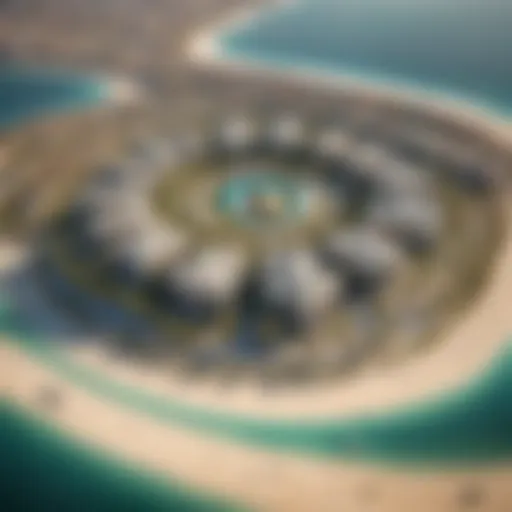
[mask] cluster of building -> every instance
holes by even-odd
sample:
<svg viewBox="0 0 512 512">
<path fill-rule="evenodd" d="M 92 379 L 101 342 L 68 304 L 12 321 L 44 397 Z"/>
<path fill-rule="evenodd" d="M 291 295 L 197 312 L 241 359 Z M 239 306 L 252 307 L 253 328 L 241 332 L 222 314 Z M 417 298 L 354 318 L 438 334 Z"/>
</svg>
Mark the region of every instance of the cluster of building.
<svg viewBox="0 0 512 512">
<path fill-rule="evenodd" d="M 443 202 L 438 195 L 438 183 L 447 181 L 481 197 L 496 188 L 495 151 L 471 141 L 484 141 L 479 132 L 453 123 L 425 109 L 415 113 L 408 105 L 377 100 L 348 91 L 324 89 L 264 75 L 235 75 L 191 66 L 182 50 L 192 31 L 243 2 L 236 0 L 144 0 L 47 0 L 18 0 L 1 4 L 0 49 L 3 57 L 119 73 L 148 86 L 149 96 L 143 105 L 86 123 L 62 123 L 61 130 L 67 141 L 44 146 L 39 153 L 29 140 L 30 156 L 39 171 L 10 173 L 22 177 L 15 199 L 23 212 L 40 189 L 56 191 L 73 175 L 85 173 L 95 161 L 119 152 L 137 131 L 144 133 L 185 126 L 204 102 L 221 112 L 241 107 L 271 117 L 280 110 L 292 113 L 275 118 L 262 132 L 253 118 L 239 117 L 215 124 L 208 136 L 181 140 L 144 139 L 119 166 L 104 168 L 96 173 L 60 222 L 56 239 L 73 266 L 88 267 L 101 283 L 143 296 L 166 316 L 177 316 L 195 324 L 209 325 L 226 310 L 234 311 L 236 305 L 257 309 L 262 323 L 266 317 L 295 333 L 310 331 L 341 302 L 371 301 L 399 276 L 408 259 L 427 257 L 442 243 L 445 229 Z M 304 162 L 321 173 L 336 198 L 358 206 L 357 222 L 347 227 L 340 225 L 316 247 L 269 251 L 256 267 L 240 243 L 203 246 L 191 233 L 156 215 L 148 194 L 159 178 L 192 157 L 229 165 L 261 153 L 291 165 Z M 71 282 L 50 255 L 46 259 L 55 272 L 45 272 L 92 312 L 91 316 L 123 327 L 124 308 L 109 309 L 99 293 L 86 293 L 89 283 L 72 288 L 82 294 L 71 293 Z M 269 223 L 283 210 L 279 195 L 253 198 L 250 214 L 264 216 Z M 299 112 L 326 129 L 312 129 L 294 113 Z M 132 312 L 126 310 L 126 329 L 135 331 Z M 243 0 L 244 5 L 261 5 L 264 0 Z M 70 156 L 63 160 L 63 147 Z M 6 208 L 15 211 L 12 202 Z"/>
<path fill-rule="evenodd" d="M 176 318 L 204 329 L 211 327 L 229 311 L 240 317 L 248 315 L 252 322 L 270 323 L 285 336 L 312 332 L 331 313 L 351 302 L 371 302 L 399 275 L 406 259 L 427 256 L 436 248 L 443 233 L 443 210 L 432 173 L 413 165 L 384 145 L 360 141 L 341 127 L 314 128 L 295 116 L 282 115 L 263 122 L 239 115 L 221 122 L 201 136 L 179 140 L 149 139 L 133 147 L 122 163 L 100 169 L 83 189 L 59 223 L 57 239 L 66 250 L 66 258 L 79 267 L 84 265 L 97 270 L 98 278 L 111 286 L 141 296 L 150 307 L 171 318 Z M 207 245 L 168 219 L 156 213 L 152 203 L 152 193 L 162 177 L 177 174 L 192 160 L 225 164 L 227 174 L 234 172 L 232 167 L 262 156 L 292 166 L 297 162 L 306 162 L 340 200 L 348 198 L 360 212 L 356 221 L 347 226 L 340 225 L 315 247 L 269 247 L 265 254 L 255 261 L 241 243 L 221 241 Z M 271 220 L 279 215 L 279 197 L 262 198 L 248 206 Z"/>
</svg>

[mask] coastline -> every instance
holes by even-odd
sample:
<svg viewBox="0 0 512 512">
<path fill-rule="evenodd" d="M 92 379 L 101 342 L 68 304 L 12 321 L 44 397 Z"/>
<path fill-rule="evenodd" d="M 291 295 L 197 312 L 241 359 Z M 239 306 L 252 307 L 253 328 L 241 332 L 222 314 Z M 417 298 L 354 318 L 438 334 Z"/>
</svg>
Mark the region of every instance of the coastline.
<svg viewBox="0 0 512 512">
<path fill-rule="evenodd" d="M 255 506 L 257 510 L 282 511 L 341 510 L 353 511 L 377 507 L 380 512 L 395 512 L 403 510 L 448 512 L 466 506 L 462 500 L 464 490 L 474 485 L 483 495 L 483 509 L 500 511 L 509 510 L 512 496 L 510 467 L 461 467 L 447 471 L 427 469 L 416 471 L 401 467 L 351 462 L 347 460 L 326 461 L 298 455 L 275 452 L 216 438 L 178 424 L 166 424 L 123 403 L 103 397 L 98 386 L 91 388 L 60 371 L 54 361 L 43 360 L 10 341 L 0 346 L 1 365 L 0 388 L 12 402 L 57 426 L 62 434 L 69 433 L 74 439 L 90 443 L 97 449 L 117 455 L 136 468 L 154 469 L 172 483 L 177 480 L 193 487 Z M 293 418 L 300 414 L 299 421 L 317 420 L 320 416 L 338 417 L 390 408 L 426 398 L 439 391 L 461 385 L 484 371 L 501 347 L 508 343 L 503 334 L 510 334 L 511 323 L 507 315 L 512 279 L 512 217 L 509 213 L 507 235 L 497 254 L 495 273 L 483 293 L 446 335 L 446 344 L 400 368 L 368 375 L 364 379 L 291 396 L 285 393 L 274 396 L 272 390 L 256 394 L 246 389 L 235 390 L 172 380 L 124 363 L 107 359 L 104 352 L 81 352 L 80 347 L 70 347 L 68 355 L 80 366 L 82 376 L 100 372 L 112 380 L 136 389 L 140 386 L 161 396 L 179 400 L 186 405 L 211 407 L 212 412 L 241 412 L 250 418 Z M 118 77 L 105 78 L 98 75 L 105 100 L 117 104 L 137 100 L 142 93 L 133 83 Z M 44 387 L 58 390 L 62 398 L 61 407 L 52 411 L 44 408 L 39 400 Z M 510 150 L 509 128 L 489 118 L 489 129 Z M 223 70 L 238 69 L 219 54 L 212 57 Z M 325 81 L 327 87 L 346 90 L 338 75 Z M 20 255 L 4 253 L 0 245 L 0 273 L 4 266 L 3 258 L 18 261 Z M 377 88 L 369 87 L 368 96 L 392 100 Z M 324 82 L 306 74 L 302 80 L 317 88 Z M 250 65 L 241 72 L 270 73 L 265 67 L 254 69 Z M 261 9 L 245 10 L 247 20 Z M 348 89 L 359 95 L 359 86 L 354 84 Z M 476 121 L 464 121 L 486 126 L 477 114 Z M 281 76 L 294 78 L 285 70 Z"/>
<path fill-rule="evenodd" d="M 273 4 L 262 7 L 250 6 L 246 6 L 236 9 L 232 12 L 223 15 L 219 18 L 196 30 L 189 38 L 189 42 L 186 46 L 185 54 L 185 58 L 193 59 L 197 56 L 199 60 L 223 60 L 222 51 L 219 36 L 223 33 L 241 26 L 250 22 L 255 18 L 259 17 L 265 12 L 276 10 L 295 5 L 300 0 L 274 0 Z"/>
<path fill-rule="evenodd" d="M 500 276 L 496 285 L 490 286 L 478 300 L 478 304 L 470 309 L 467 324 L 460 321 L 447 336 L 452 340 L 437 353 L 424 355 L 424 360 L 409 364 L 397 375 L 393 369 L 386 374 L 370 374 L 354 383 L 332 386 L 326 390 L 323 386 L 291 396 L 285 392 L 270 398 L 267 393 L 250 389 L 241 389 L 231 393 L 229 402 L 232 410 L 249 414 L 263 414 L 271 416 L 284 417 L 296 415 L 349 414 L 387 407 L 391 404 L 405 403 L 419 393 L 425 396 L 447 387 L 455 386 L 475 372 L 492 357 L 498 347 L 505 343 L 511 327 L 501 312 L 491 311 L 487 304 L 496 299 L 494 292 L 499 288 L 499 296 L 505 296 L 511 277 L 506 271 L 512 258 L 512 232 L 508 232 L 503 255 L 499 253 L 500 263 L 497 272 Z M 222 57 L 216 34 L 227 26 L 247 20 L 259 13 L 260 9 L 246 8 L 209 25 L 209 29 L 201 29 L 192 39 L 190 51 L 201 58 L 230 67 L 231 61 Z M 112 102 L 132 101 L 139 97 L 139 92 L 131 82 L 117 77 L 107 78 L 99 85 Z M 219 407 L 218 391 L 194 386 L 194 390 L 189 398 L 197 404 Z M 76 359 L 87 361 L 103 369 L 116 365 L 104 358 L 102 354 L 75 354 Z M 158 376 L 151 379 L 162 392 L 177 396 L 181 395 L 184 387 L 179 383 L 171 383 L 166 378 L 164 383 L 159 383 Z M 138 369 L 124 368 L 108 369 L 113 373 L 125 374 L 126 380 L 133 383 L 141 381 Z M 451 361 L 469 348 L 467 339 L 474 340 L 470 345 L 471 350 L 456 370 L 451 367 Z M 508 147 L 511 142 L 494 123 L 489 121 L 489 130 L 494 130 Z M 375 91 L 370 87 L 367 93 L 388 101 L 392 99 L 379 91 Z M 272 3 L 271 9 L 294 4 L 296 0 Z M 336 77 L 336 83 L 329 81 L 329 86 L 345 89 L 344 81 Z M 481 321 L 482 326 L 475 324 L 475 311 L 486 320 Z M 436 367 L 436 380 L 433 384 L 429 379 L 432 372 L 432 367 Z M 480 341 L 490 332 L 496 335 L 484 343 Z M 310 80 L 316 85 L 319 78 L 310 75 Z M 484 328 L 487 321 L 491 329 Z M 408 382 L 411 386 L 404 386 L 402 382 Z"/>
<path fill-rule="evenodd" d="M 41 68 L 36 65 L 25 64 L 17 66 L 9 66 L 2 71 L 5 87 L 14 88 L 9 82 L 13 80 L 22 83 L 25 79 L 30 87 L 33 83 L 37 93 L 38 82 L 39 78 L 45 86 L 64 87 L 68 89 L 51 99 L 39 102 L 36 94 L 31 98 L 31 102 L 28 106 L 22 105 L 22 101 L 14 97 L 11 101 L 15 104 L 15 109 L 0 117 L 0 129 L 10 132 L 21 129 L 28 124 L 36 122 L 44 123 L 47 118 L 51 118 L 75 114 L 76 112 L 111 106 L 120 106 L 139 101 L 142 96 L 142 92 L 136 84 L 127 78 L 123 77 L 98 73 L 82 73 L 78 70 L 61 68 Z M 16 102 L 20 103 L 19 107 Z"/>
<path fill-rule="evenodd" d="M 391 404 L 407 402 L 418 393 L 425 396 L 448 387 L 454 386 L 478 371 L 481 366 L 489 361 L 499 346 L 505 343 L 511 327 L 502 316 L 499 321 L 487 320 L 497 336 L 485 342 L 479 342 L 473 331 L 483 338 L 487 332 L 485 328 L 476 327 L 473 318 L 476 310 L 481 317 L 488 303 L 493 300 L 493 290 L 499 286 L 501 296 L 506 283 L 510 283 L 510 272 L 506 272 L 507 265 L 512 261 L 512 231 L 508 231 L 505 246 L 498 255 L 500 259 L 498 284 L 489 287 L 478 300 L 478 304 L 471 307 L 468 313 L 470 329 L 460 319 L 446 336 L 455 341 L 447 343 L 437 354 L 423 356 L 426 361 L 412 362 L 397 375 L 392 369 L 388 375 L 367 375 L 364 380 L 353 383 L 332 386 L 326 390 L 323 386 L 291 396 L 285 392 L 270 398 L 267 393 L 251 389 L 229 390 L 230 398 L 219 401 L 219 390 L 206 386 L 196 385 L 188 398 L 192 403 L 223 408 L 229 402 L 229 409 L 247 414 L 263 414 L 272 417 L 289 417 L 295 415 L 350 414 L 363 411 L 367 408 L 385 408 Z M 223 70 L 246 73 L 268 73 L 266 66 L 243 63 L 222 54 L 218 34 L 232 26 L 249 21 L 262 12 L 260 7 L 244 7 L 201 28 L 192 36 L 187 52 L 187 57 L 197 64 L 218 66 Z M 100 352 L 74 349 L 78 352 L 73 357 L 111 373 L 117 373 L 122 381 L 146 385 L 148 380 L 155 391 L 179 397 L 188 385 L 153 376 L 145 379 L 137 368 L 118 367 Z M 454 117 L 465 123 L 484 128 L 497 144 L 505 146 L 509 151 L 512 141 L 512 131 L 509 125 L 500 125 L 497 121 L 477 112 L 468 114 L 461 106 L 446 110 L 444 104 L 417 98 L 416 93 L 411 92 L 411 101 L 424 109 L 433 110 L 441 116 Z M 402 95 L 396 91 L 389 92 L 368 84 L 361 87 L 336 74 L 330 77 L 322 77 L 315 74 L 299 72 L 300 80 L 316 87 L 320 85 L 386 102 L 402 101 Z M 105 91 L 113 101 L 131 101 L 139 97 L 140 92 L 130 81 L 113 77 L 104 81 Z M 466 334 L 473 340 L 471 351 L 456 370 L 451 368 L 451 361 L 467 349 Z M 295 5 L 297 0 L 275 1 L 264 8 L 272 10 Z M 295 75 L 292 70 L 276 71 L 276 75 L 294 79 Z M 440 367 L 435 373 L 438 378 L 435 383 L 428 381 L 434 365 Z M 403 386 L 404 378 L 411 386 Z M 382 385 L 385 392 L 378 391 Z"/>
<path fill-rule="evenodd" d="M 433 92 L 419 86 L 359 76 L 342 70 L 330 71 L 323 69 L 314 69 L 308 65 L 288 65 L 267 60 L 242 56 L 230 55 L 222 46 L 221 36 L 225 33 L 236 29 L 262 14 L 262 8 L 252 7 L 245 7 L 200 28 L 192 34 L 186 47 L 186 57 L 191 65 L 200 68 L 210 68 L 222 72 L 252 76 L 266 75 L 271 78 L 290 80 L 309 87 L 319 87 L 368 100 L 386 104 L 399 104 L 443 118 L 447 117 L 465 126 L 484 130 L 491 135 L 495 141 L 509 148 L 512 141 L 512 127 L 510 118 L 498 116 L 496 112 L 455 93 Z M 300 3 L 300 0 L 278 0 L 273 4 L 263 9 L 280 9 Z"/>
<path fill-rule="evenodd" d="M 79 440 L 87 442 L 136 466 L 155 471 L 172 482 L 178 477 L 182 484 L 228 500 L 252 506 L 257 510 L 281 511 L 286 510 L 306 511 L 339 509 L 360 510 L 361 493 L 368 484 L 379 491 L 379 511 L 413 510 L 417 512 L 452 511 L 461 491 L 471 482 L 476 482 L 485 490 L 487 510 L 505 511 L 512 498 L 512 491 L 509 484 L 511 472 L 507 466 L 486 466 L 469 469 L 464 467 L 438 471 L 424 469 L 415 472 L 409 468 L 345 461 L 330 461 L 259 449 L 201 435 L 182 427 L 161 424 L 146 416 L 135 414 L 127 408 L 113 404 L 64 379 L 16 351 L 7 350 L 3 360 L 8 368 L 15 368 L 16 372 L 0 375 L 0 386 L 6 385 L 9 399 L 22 408 L 44 416 Z M 36 403 L 37 390 L 44 385 L 55 386 L 62 394 L 66 405 L 51 416 Z"/>
<path fill-rule="evenodd" d="M 66 367 L 66 360 L 80 372 L 87 371 L 107 379 L 112 385 L 125 387 L 128 392 L 141 389 L 144 395 L 161 401 L 162 405 L 179 404 L 192 408 L 210 410 L 220 414 L 240 414 L 254 419 L 303 421 L 333 419 L 342 420 L 356 415 L 379 414 L 390 408 L 408 407 L 423 400 L 442 399 L 444 394 L 466 385 L 481 374 L 492 364 L 500 350 L 510 344 L 511 324 L 507 311 L 508 298 L 512 285 L 512 212 L 508 209 L 506 221 L 508 225 L 502 244 L 498 250 L 489 281 L 476 300 L 445 334 L 436 347 L 418 355 L 399 367 L 374 368 L 347 382 L 343 380 L 317 384 L 295 390 L 269 390 L 253 384 L 238 384 L 234 389 L 213 381 L 196 382 L 151 371 L 150 367 L 131 364 L 122 359 L 109 357 L 100 339 L 89 345 L 72 344 L 60 355 L 64 362 L 58 363 L 49 348 L 46 355 L 39 353 L 42 364 Z M 26 350 L 29 358 L 31 349 L 13 344 L 13 351 Z"/>
</svg>

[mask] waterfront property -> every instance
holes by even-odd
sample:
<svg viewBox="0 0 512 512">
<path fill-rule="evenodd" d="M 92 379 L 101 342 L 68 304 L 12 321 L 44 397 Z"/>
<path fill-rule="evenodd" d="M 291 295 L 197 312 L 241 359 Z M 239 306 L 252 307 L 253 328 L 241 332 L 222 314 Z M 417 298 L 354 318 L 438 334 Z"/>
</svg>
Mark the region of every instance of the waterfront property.
<svg viewBox="0 0 512 512">
<path fill-rule="evenodd" d="M 358 510 L 371 506 L 383 512 L 448 510 L 478 506 L 490 512 L 510 509 L 509 350 L 498 351 L 510 332 L 508 309 L 511 285 L 509 197 L 504 172 L 510 164 L 510 143 L 497 122 L 461 114 L 434 102 L 414 104 L 406 93 L 385 96 L 385 76 L 394 67 L 374 68 L 370 82 L 346 88 L 307 76 L 304 81 L 289 79 L 283 71 L 305 64 L 304 59 L 278 59 L 279 73 L 251 72 L 221 60 L 244 54 L 222 47 L 213 69 L 190 61 L 184 51 L 192 31 L 236 6 L 261 6 L 261 0 L 167 0 L 86 2 L 67 0 L 20 0 L 0 5 L 2 56 L 128 76 L 140 83 L 146 95 L 136 104 L 45 120 L 2 136 L 2 218 L 10 217 L 12 234 L 36 234 L 28 239 L 29 267 L 5 276 L 1 314 L 3 334 L 2 360 L 11 371 L 0 373 L 9 398 L 91 443 L 190 484 L 187 494 L 208 488 L 258 510 Z M 397 48 L 425 85 L 442 68 L 441 78 L 451 80 L 465 62 L 471 72 L 458 75 L 467 92 L 489 92 L 497 80 L 503 107 L 510 96 L 506 63 L 509 20 L 492 0 L 479 7 L 450 10 L 455 4 L 418 1 L 400 11 L 422 18 L 420 23 L 408 23 L 394 11 L 382 16 L 383 3 L 365 11 L 380 26 L 331 17 L 323 35 L 336 54 L 362 50 L 335 41 L 363 41 L 371 30 L 373 58 Z M 31 498 L 59 495 L 61 506 L 78 486 L 83 507 L 98 510 L 100 494 L 84 499 L 91 475 L 71 479 L 64 489 L 44 478 L 56 465 L 41 464 L 33 474 L 46 489 L 35 486 Z M 312 0 L 311 9 L 364 9 L 372 1 L 327 2 Z M 308 28 L 293 35 L 316 45 L 314 17 L 306 17 Z M 435 64 L 417 56 L 412 41 L 425 41 L 423 56 L 443 52 Z M 196 501 L 176 499 L 161 506 L 196 509 Z M 501 469 L 476 468 L 469 478 L 466 465 L 503 462 Z M 150 492 L 141 508 L 158 508 L 162 500 Z M 136 508 L 136 487 L 125 487 L 124 497 Z M 453 23 L 473 45 L 456 43 L 460 35 L 445 28 Z M 468 381 L 486 366 L 490 373 L 470 387 Z M 277 43 L 260 29 L 263 50 Z M 455 471 L 439 473 L 439 463 L 453 463 Z M 56 461 L 54 444 L 47 443 L 51 460 Z M 110 496 L 116 491 L 92 482 Z"/>
<path fill-rule="evenodd" d="M 449 264 L 447 253 L 453 234 L 464 228 L 466 203 L 475 197 L 451 177 L 449 169 L 438 175 L 421 168 L 408 154 L 380 139 L 371 144 L 347 124 L 341 131 L 296 114 L 264 116 L 249 112 L 210 123 L 193 138 L 198 144 L 182 145 L 179 134 L 167 140 L 161 137 L 139 142 L 118 163 L 100 168 L 70 202 L 50 232 L 44 260 L 92 301 L 105 295 L 125 314 L 139 316 L 154 326 L 151 341 L 141 341 L 138 348 L 157 343 L 172 356 L 178 346 L 185 357 L 194 360 L 206 336 L 214 346 L 223 347 L 222 357 L 210 358 L 211 370 L 238 362 L 250 326 L 253 364 L 264 376 L 281 364 L 283 375 L 299 372 L 304 378 L 320 374 L 326 345 L 374 347 L 359 351 L 344 349 L 353 369 L 375 356 L 407 324 L 405 299 L 417 296 L 419 312 L 456 310 L 464 304 L 462 272 L 467 264 L 483 274 L 493 250 L 489 231 L 489 247 L 475 251 L 468 240 L 456 249 L 465 255 L 453 268 L 451 295 L 446 288 L 433 289 L 428 302 L 421 302 L 425 277 L 435 283 L 436 274 Z M 410 353 L 429 341 L 431 329 L 438 328 L 442 314 L 427 321 L 410 342 Z M 492 189 L 479 190 L 482 220 L 490 223 L 494 210 Z M 362 324 L 353 332 L 354 314 L 364 306 L 373 326 L 370 335 Z M 403 323 L 390 324 L 391 318 L 399 316 Z M 340 371 L 348 365 L 338 357 Z M 94 326 L 94 313 L 89 320 Z"/>
</svg>

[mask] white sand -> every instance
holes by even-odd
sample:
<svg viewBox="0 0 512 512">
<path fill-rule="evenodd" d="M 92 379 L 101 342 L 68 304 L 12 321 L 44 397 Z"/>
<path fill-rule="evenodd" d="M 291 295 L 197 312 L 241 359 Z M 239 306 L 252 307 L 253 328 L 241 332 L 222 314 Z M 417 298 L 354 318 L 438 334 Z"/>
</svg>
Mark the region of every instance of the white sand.
<svg viewBox="0 0 512 512">
<path fill-rule="evenodd" d="M 206 26 L 201 28 L 193 33 L 187 46 L 186 51 L 187 55 L 192 59 L 196 57 L 200 60 L 207 60 L 220 58 L 221 50 L 218 40 L 218 36 L 233 28 L 239 28 L 249 23 L 254 19 L 262 15 L 262 11 L 267 12 L 271 10 L 279 11 L 295 4 L 298 0 L 274 0 L 263 7 L 253 6 L 244 6 L 229 12 L 227 15 L 223 13 L 219 19 L 215 19 L 209 22 Z"/>
</svg>

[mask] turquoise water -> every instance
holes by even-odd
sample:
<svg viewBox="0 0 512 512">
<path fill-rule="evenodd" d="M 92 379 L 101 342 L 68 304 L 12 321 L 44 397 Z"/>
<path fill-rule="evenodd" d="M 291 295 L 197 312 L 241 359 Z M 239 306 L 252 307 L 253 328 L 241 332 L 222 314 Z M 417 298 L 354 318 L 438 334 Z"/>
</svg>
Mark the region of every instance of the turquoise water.
<svg viewBox="0 0 512 512">
<path fill-rule="evenodd" d="M 228 55 L 281 68 L 301 68 L 317 71 L 337 72 L 356 78 L 362 78 L 374 83 L 411 87 L 477 103 L 502 116 L 512 116 L 512 67 L 510 63 L 512 3 L 507 0 L 487 0 L 481 3 L 461 0 L 302 0 L 292 4 L 270 10 L 241 26 L 235 27 L 222 36 L 221 42 Z"/>
<path fill-rule="evenodd" d="M 0 69 L 0 131 L 11 130 L 17 126 L 51 114 L 93 106 L 107 98 L 107 85 L 99 80 L 90 79 L 78 74 L 68 73 L 58 70 L 46 70 L 38 68 L 29 68 L 10 65 Z"/>
<path fill-rule="evenodd" d="M 304 214 L 305 206 L 303 185 L 292 177 L 273 172 L 267 172 L 257 168 L 254 172 L 250 171 L 232 177 L 225 182 L 219 189 L 217 197 L 217 207 L 222 213 L 236 222 L 245 226 L 257 228 L 292 221 Z M 275 198 L 279 203 L 280 211 L 274 215 L 265 217 L 261 215 L 251 207 L 257 199 L 261 199 L 265 196 Z"/>
</svg>

